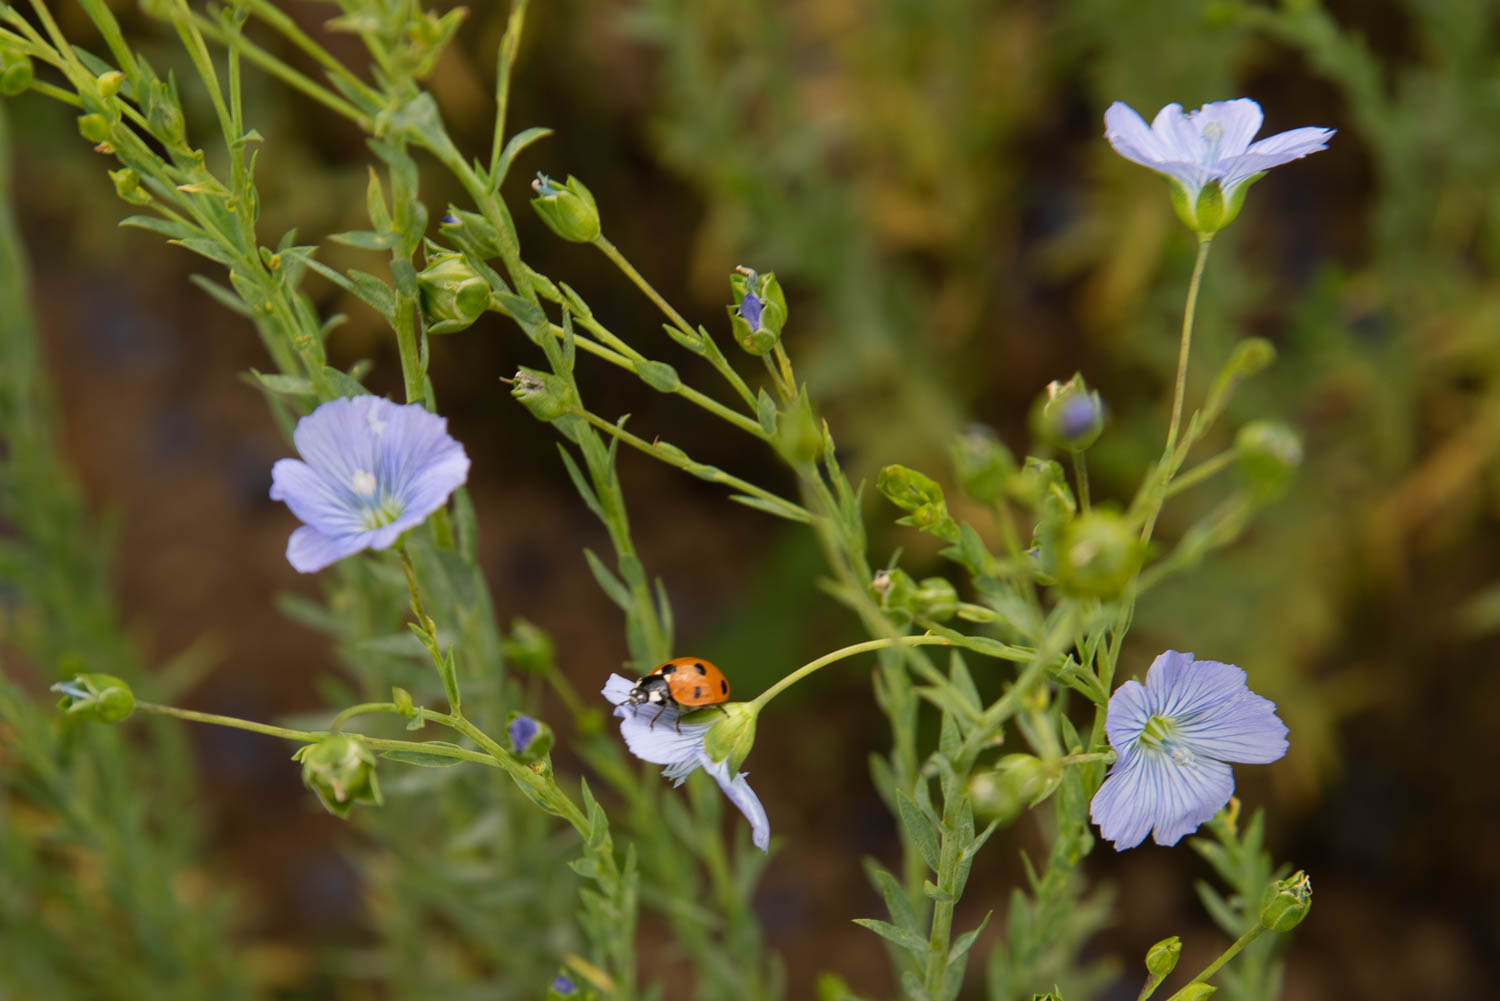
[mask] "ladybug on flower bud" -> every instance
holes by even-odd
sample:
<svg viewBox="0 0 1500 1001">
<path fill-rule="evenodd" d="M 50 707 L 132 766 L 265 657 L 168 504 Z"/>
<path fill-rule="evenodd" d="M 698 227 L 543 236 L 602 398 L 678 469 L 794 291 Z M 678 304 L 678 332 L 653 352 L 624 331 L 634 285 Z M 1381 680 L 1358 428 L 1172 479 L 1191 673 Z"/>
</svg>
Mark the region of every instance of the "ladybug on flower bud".
<svg viewBox="0 0 1500 1001">
<path fill-rule="evenodd" d="M 689 709 L 717 706 L 729 700 L 730 688 L 727 679 L 721 670 L 705 659 L 696 657 L 680 657 L 666 661 L 637 683 L 628 694 L 624 702 L 632 706 L 655 705 L 661 707 L 651 721 L 652 727 L 669 705 Z"/>
</svg>

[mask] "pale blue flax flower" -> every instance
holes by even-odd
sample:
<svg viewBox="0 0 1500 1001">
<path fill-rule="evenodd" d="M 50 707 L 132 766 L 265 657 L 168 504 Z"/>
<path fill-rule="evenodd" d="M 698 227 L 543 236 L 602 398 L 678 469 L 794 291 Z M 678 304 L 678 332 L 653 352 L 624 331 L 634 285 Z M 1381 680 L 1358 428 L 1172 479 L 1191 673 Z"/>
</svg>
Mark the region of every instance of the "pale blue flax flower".
<svg viewBox="0 0 1500 1001">
<path fill-rule="evenodd" d="M 1120 155 L 1170 178 L 1174 183 L 1174 206 L 1189 226 L 1201 232 L 1213 232 L 1232 221 L 1243 201 L 1245 184 L 1264 171 L 1325 148 L 1335 130 L 1318 127 L 1302 127 L 1252 142 L 1264 119 L 1259 104 L 1249 97 L 1206 104 L 1196 111 L 1186 113 L 1176 102 L 1163 107 L 1148 128 L 1141 116 L 1122 102 L 1114 102 L 1105 113 L 1106 138 Z M 1215 196 L 1204 201 L 1205 192 Z"/>
<path fill-rule="evenodd" d="M 1106 725 L 1108 739 L 1118 758 L 1091 803 L 1091 817 L 1118 851 L 1137 846 L 1151 832 L 1157 844 L 1172 845 L 1216 814 L 1230 799 L 1235 786 L 1229 762 L 1263 764 L 1282 758 L 1288 747 L 1287 728 L 1276 714 L 1275 703 L 1248 690 L 1245 671 L 1231 664 L 1194 660 L 1193 655 L 1167 650 L 1149 668 L 1145 684 L 1127 680 L 1110 699 Z"/>
<path fill-rule="evenodd" d="M 667 766 L 662 774 L 679 785 L 700 766 L 715 779 L 723 792 L 751 824 L 753 843 L 764 852 L 768 850 L 770 834 L 768 817 L 762 804 L 746 780 L 747 773 L 730 774 L 727 760 L 714 762 L 704 749 L 704 737 L 714 723 L 680 723 L 684 710 L 674 703 L 631 705 L 626 700 L 635 683 L 613 673 L 601 692 L 615 707 L 614 715 L 622 718 L 621 732 L 631 752 L 644 761 Z"/>
<path fill-rule="evenodd" d="M 290 537 L 285 555 L 299 572 L 314 572 L 364 549 L 385 549 L 444 505 L 452 492 L 465 482 L 470 463 L 461 445 L 447 434 L 445 421 L 416 404 L 402 406 L 370 395 L 327 401 L 297 423 L 293 441 L 302 459 L 281 459 L 273 465 L 270 498 L 284 502 L 303 523 Z"/>
</svg>

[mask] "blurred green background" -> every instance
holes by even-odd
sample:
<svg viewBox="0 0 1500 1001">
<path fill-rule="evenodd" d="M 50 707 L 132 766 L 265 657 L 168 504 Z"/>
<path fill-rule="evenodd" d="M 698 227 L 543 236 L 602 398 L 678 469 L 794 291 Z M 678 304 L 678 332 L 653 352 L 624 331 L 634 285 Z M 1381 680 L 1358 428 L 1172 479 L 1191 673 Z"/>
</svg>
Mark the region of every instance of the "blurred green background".
<svg viewBox="0 0 1500 1001">
<path fill-rule="evenodd" d="M 1243 336 L 1270 338 L 1281 360 L 1237 397 L 1227 431 L 1251 417 L 1284 416 L 1305 432 L 1307 459 L 1297 486 L 1230 551 L 1148 598 L 1127 649 L 1127 675 L 1170 646 L 1242 665 L 1292 727 L 1287 759 L 1238 776 L 1247 806 L 1268 805 L 1273 853 L 1312 873 L 1317 905 L 1289 950 L 1287 999 L 1500 996 L 1500 801 L 1494 780 L 1500 578 L 1500 13 L 1493 2 L 1286 4 L 816 0 L 760 6 L 716 0 L 534 3 L 514 85 L 511 122 L 558 132 L 524 155 L 505 194 L 518 207 L 531 171 L 579 175 L 595 192 L 611 239 L 691 320 L 721 330 L 734 265 L 777 271 L 791 300 L 787 343 L 859 477 L 897 461 L 946 478 L 945 442 L 969 421 L 986 421 L 1023 452 L 1027 409 L 1045 382 L 1081 370 L 1108 402 L 1113 422 L 1092 455 L 1095 496 L 1125 499 L 1160 446 L 1193 237 L 1173 218 L 1161 180 L 1115 156 L 1102 138 L 1102 110 L 1118 98 L 1141 110 L 1250 95 L 1265 108 L 1267 134 L 1309 124 L 1339 129 L 1327 151 L 1273 172 L 1253 189 L 1242 217 L 1216 240 L 1199 312 L 1197 392 Z M 316 593 L 281 556 L 293 519 L 267 497 L 270 463 L 287 452 L 256 393 L 235 375 L 265 362 L 251 330 L 186 281 L 203 263 L 141 231 L 115 228 L 123 208 L 66 109 L 32 96 L 9 103 L 19 218 L 64 453 L 92 518 L 119 519 L 107 595 L 143 664 L 177 663 L 187 706 L 266 719 L 321 708 L 319 679 L 338 671 L 328 642 L 277 611 L 279 592 Z M 361 829 L 323 815 L 275 741 L 203 728 L 174 735 L 153 727 L 153 753 L 198 769 L 197 866 L 172 888 L 179 899 L 212 886 L 249 996 L 362 998 L 383 995 L 322 957 L 324 948 L 368 946 L 367 915 L 392 888 L 371 883 Z M 771 944 L 787 957 L 789 997 L 810 997 L 817 972 L 833 968 L 866 993 L 893 991 L 873 938 L 848 918 L 880 913 L 859 858 L 894 855 L 894 830 L 867 778 L 866 755 L 888 739 L 858 667 L 819 675 L 762 721 L 752 769 L 783 847 L 756 897 Z M 487 576 L 503 621 L 520 614 L 555 633 L 565 673 L 591 693 L 625 657 L 618 613 L 596 589 L 579 552 L 603 536 L 563 475 L 550 433 L 517 408 L 496 379 L 537 358 L 509 322 L 494 315 L 434 345 L 432 375 L 442 410 L 469 452 Z M 822 563 L 810 535 L 726 502 L 714 488 L 630 455 L 621 462 L 642 557 L 673 594 L 682 648 L 722 664 L 745 693 L 857 633 L 815 586 Z M 246 116 L 266 138 L 259 165 L 265 241 L 295 225 L 305 241 L 362 226 L 366 147 L 351 126 L 252 75 Z M 1146 847 L 1118 856 L 1104 847 L 1089 872 L 1118 886 L 1120 917 L 1098 948 L 1130 957 L 1175 932 L 1205 961 L 1221 947 L 1191 888 L 1208 870 L 1193 852 Z M 672 354 L 653 309 L 595 253 L 558 241 L 518 208 L 521 241 L 536 268 L 576 286 L 613 327 L 661 358 Z M 742 476 L 780 483 L 777 468 L 668 398 L 583 370 L 592 405 Z M 488 149 L 493 63 L 506 12 L 481 2 L 429 84 L 466 150 Z M 350 320 L 330 341 L 335 365 L 373 357 L 376 391 L 399 391 L 397 356 L 376 315 L 326 284 L 314 294 Z M 1032 833 L 1026 822 L 986 850 L 962 908 L 970 923 L 1004 901 Z M 904 547 L 907 569 L 941 571 L 934 551 L 913 533 L 881 527 L 873 553 Z M 159 24 L 126 21 L 158 67 L 179 62 L 175 39 Z M 1191 494 L 1165 516 L 1160 535 L 1173 539 L 1200 510 Z M 22 831 L 35 793 L 13 785 L 5 824 Z M 459 195 L 437 169 L 423 179 L 429 207 Z M 333 7 L 297 2 L 286 8 L 314 33 Z M 325 260 L 374 270 L 371 255 L 329 245 Z M 64 30 L 88 45 L 88 21 L 60 3 Z M 35 693 L 47 670 L 6 669 Z M 866 505 L 872 526 L 892 520 L 878 497 Z M 330 35 L 332 48 L 362 66 L 356 46 Z"/>
</svg>

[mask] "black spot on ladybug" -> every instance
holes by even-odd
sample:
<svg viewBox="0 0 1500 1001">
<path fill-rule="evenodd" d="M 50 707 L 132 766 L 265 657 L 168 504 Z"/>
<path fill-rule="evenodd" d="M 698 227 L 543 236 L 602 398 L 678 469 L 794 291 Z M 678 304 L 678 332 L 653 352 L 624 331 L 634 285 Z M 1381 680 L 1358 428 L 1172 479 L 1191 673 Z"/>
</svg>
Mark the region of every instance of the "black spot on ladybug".
<svg viewBox="0 0 1500 1001">
<path fill-rule="evenodd" d="M 673 674 L 676 670 L 676 665 L 668 665 L 662 669 L 661 673 L 664 675 L 668 675 Z"/>
<path fill-rule="evenodd" d="M 721 692 L 727 696 L 729 691 L 727 681 L 721 679 Z"/>
<path fill-rule="evenodd" d="M 702 691 L 701 687 L 695 686 L 693 694 L 693 699 L 698 699 L 702 697 Z"/>
<path fill-rule="evenodd" d="M 703 676 L 706 676 L 707 672 L 703 664 L 699 663 L 694 665 L 698 673 Z"/>
</svg>

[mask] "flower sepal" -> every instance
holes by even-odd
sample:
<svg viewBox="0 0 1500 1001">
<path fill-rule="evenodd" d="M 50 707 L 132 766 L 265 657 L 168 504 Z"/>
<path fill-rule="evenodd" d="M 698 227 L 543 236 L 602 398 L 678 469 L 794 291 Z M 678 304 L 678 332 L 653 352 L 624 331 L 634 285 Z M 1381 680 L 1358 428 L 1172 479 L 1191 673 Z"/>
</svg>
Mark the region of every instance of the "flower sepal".
<svg viewBox="0 0 1500 1001">
<path fill-rule="evenodd" d="M 1269 885 L 1263 895 L 1260 908 L 1260 922 L 1266 929 L 1283 932 L 1289 931 L 1301 923 L 1310 911 L 1312 900 L 1311 879 L 1301 870 Z"/>
<path fill-rule="evenodd" d="M 568 415 L 581 413 L 582 407 L 574 386 L 554 373 L 519 367 L 512 383 L 511 395 L 522 403 L 537 419 L 549 422 Z"/>
<path fill-rule="evenodd" d="M 68 716 L 110 723 L 121 722 L 131 715 L 135 706 L 135 699 L 129 686 L 122 680 L 114 676 L 100 673 L 79 673 L 70 681 L 56 683 L 49 689 L 62 694 L 58 705 Z"/>
<path fill-rule="evenodd" d="M 1066 382 L 1052 381 L 1033 406 L 1031 417 L 1032 430 L 1038 439 L 1058 449 L 1070 452 L 1081 452 L 1090 447 L 1102 433 L 1105 421 L 1104 405 L 1097 391 L 1089 389 L 1079 372 Z"/>
<path fill-rule="evenodd" d="M 305 785 L 316 794 L 326 809 L 335 816 L 345 819 L 356 803 L 380 805 L 384 802 L 377 781 L 374 754 L 365 742 L 356 735 L 334 734 L 315 743 L 304 745 L 292 757 L 302 764 L 302 778 Z"/>
<path fill-rule="evenodd" d="M 427 332 L 434 335 L 458 332 L 470 327 L 489 307 L 490 285 L 467 262 L 462 254 L 448 251 L 431 253 L 427 265 L 417 276 L 421 306 L 427 321 Z"/>
<path fill-rule="evenodd" d="M 688 714 L 683 720 L 689 723 L 706 722 L 709 717 L 721 715 L 718 710 L 723 709 L 723 717 L 707 731 L 704 741 L 704 750 L 712 761 L 726 763 L 730 773 L 738 773 L 754 744 L 759 710 L 752 702 L 734 702 Z"/>
<path fill-rule="evenodd" d="M 1178 217 L 1190 228 L 1206 239 L 1228 226 L 1240 213 L 1249 189 L 1254 182 L 1265 176 L 1263 171 L 1252 175 L 1234 187 L 1227 196 L 1218 180 L 1209 180 L 1195 196 L 1179 181 L 1169 178 L 1171 202 Z"/>
</svg>

